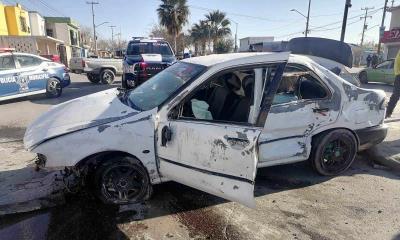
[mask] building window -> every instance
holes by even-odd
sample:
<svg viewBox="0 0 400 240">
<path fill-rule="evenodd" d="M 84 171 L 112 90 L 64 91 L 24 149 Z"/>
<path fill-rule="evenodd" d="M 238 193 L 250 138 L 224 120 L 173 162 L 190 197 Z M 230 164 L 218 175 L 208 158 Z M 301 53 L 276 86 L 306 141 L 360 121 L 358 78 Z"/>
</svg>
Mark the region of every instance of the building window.
<svg viewBox="0 0 400 240">
<path fill-rule="evenodd" d="M 70 30 L 70 39 L 71 45 L 78 45 L 77 33 L 73 30 Z"/>
<path fill-rule="evenodd" d="M 25 32 L 29 32 L 29 27 L 28 27 L 26 22 L 26 18 L 22 16 L 18 17 L 20 18 L 21 31 Z"/>
<path fill-rule="evenodd" d="M 54 37 L 53 32 L 53 30 L 51 29 L 46 29 L 46 32 L 47 36 L 52 37 Z"/>
</svg>

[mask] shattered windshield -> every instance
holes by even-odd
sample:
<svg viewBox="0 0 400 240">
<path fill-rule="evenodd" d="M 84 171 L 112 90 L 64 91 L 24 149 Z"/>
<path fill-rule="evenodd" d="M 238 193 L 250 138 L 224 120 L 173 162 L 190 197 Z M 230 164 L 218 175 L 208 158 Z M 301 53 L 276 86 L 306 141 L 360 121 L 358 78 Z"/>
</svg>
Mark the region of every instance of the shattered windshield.
<svg viewBox="0 0 400 240">
<path fill-rule="evenodd" d="M 197 65 L 183 62 L 179 62 L 175 64 L 164 70 L 145 82 L 135 89 L 128 93 L 128 104 L 131 106 L 140 110 L 149 110 L 154 108 L 158 106 L 162 103 L 169 97 L 177 91 L 183 84 L 199 75 L 205 68 L 205 66 Z"/>
</svg>

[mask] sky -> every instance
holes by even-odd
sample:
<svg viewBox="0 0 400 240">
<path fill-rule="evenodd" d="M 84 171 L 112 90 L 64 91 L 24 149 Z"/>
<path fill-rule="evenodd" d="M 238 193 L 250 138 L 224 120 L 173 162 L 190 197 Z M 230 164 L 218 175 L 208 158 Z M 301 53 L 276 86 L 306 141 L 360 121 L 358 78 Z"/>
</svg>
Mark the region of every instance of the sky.
<svg viewBox="0 0 400 240">
<path fill-rule="evenodd" d="M 276 40 L 286 40 L 296 37 L 302 36 L 305 29 L 306 19 L 299 14 L 290 10 L 295 9 L 307 16 L 308 0 L 195 0 L 187 0 L 190 11 L 189 23 L 185 26 L 186 31 L 193 24 L 204 18 L 204 15 L 213 10 L 219 10 L 227 13 L 227 17 L 232 20 L 231 30 L 234 35 L 237 23 L 238 39 L 250 36 L 274 36 Z M 147 36 L 152 26 L 158 23 L 156 10 L 161 0 L 95 0 L 100 3 L 95 6 L 95 20 L 96 24 L 106 21 L 111 23 L 102 25 L 96 29 L 103 38 L 111 38 L 111 30 L 110 25 L 115 25 L 114 33 L 121 32 L 122 39 L 128 40 L 133 36 Z M 311 32 L 308 36 L 323 37 L 339 40 L 345 0 L 311 0 L 310 23 Z M 91 6 L 84 0 L 2 0 L 6 4 L 14 4 L 18 2 L 28 9 L 38 11 L 44 16 L 68 16 L 79 22 L 80 26 L 92 26 Z M 382 17 L 382 10 L 385 0 L 352 0 L 352 6 L 349 11 L 348 24 L 345 42 L 360 44 L 363 22 L 359 17 L 366 13 L 360 9 L 368 7 L 373 9 L 369 10 L 371 18 L 367 18 L 368 29 L 365 33 L 365 42 L 372 41 L 378 42 L 379 27 Z M 386 17 L 385 25 L 389 28 L 390 18 L 390 13 Z M 400 0 L 396 0 L 393 5 L 400 4 Z M 389 0 L 389 6 L 391 5 L 393 0 Z"/>
</svg>

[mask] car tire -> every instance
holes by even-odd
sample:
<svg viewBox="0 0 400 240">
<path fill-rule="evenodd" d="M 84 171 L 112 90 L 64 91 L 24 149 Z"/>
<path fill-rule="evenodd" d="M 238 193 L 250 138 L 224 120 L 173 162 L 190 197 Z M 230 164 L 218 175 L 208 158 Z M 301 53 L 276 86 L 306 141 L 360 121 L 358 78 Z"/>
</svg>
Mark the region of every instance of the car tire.
<svg viewBox="0 0 400 240">
<path fill-rule="evenodd" d="M 312 150 L 310 158 L 310 162 L 315 171 L 321 175 L 328 176 L 333 176 L 338 175 L 342 173 L 348 169 L 353 162 L 355 158 L 357 151 L 358 145 L 357 140 L 353 133 L 347 130 L 343 129 L 336 129 L 338 130 L 333 130 L 314 137 L 312 146 Z"/>
<path fill-rule="evenodd" d="M 88 72 L 87 76 L 88 80 L 93 83 L 96 84 L 100 82 L 100 78 L 97 76 L 93 74 L 89 74 Z"/>
<path fill-rule="evenodd" d="M 101 71 L 100 75 L 100 79 L 103 84 L 111 84 L 113 83 L 115 79 L 115 75 L 113 71 L 109 69 L 105 69 Z"/>
<path fill-rule="evenodd" d="M 142 202 L 148 199 L 152 193 L 152 188 L 147 171 L 143 166 L 140 161 L 132 157 L 116 157 L 102 163 L 96 171 L 94 177 L 94 181 L 96 193 L 97 196 L 103 203 L 108 204 L 118 205 L 136 203 Z"/>
<path fill-rule="evenodd" d="M 47 81 L 46 92 L 46 96 L 50 98 L 57 98 L 57 97 L 61 96 L 62 92 L 62 88 L 61 83 L 57 78 L 51 78 Z"/>
<path fill-rule="evenodd" d="M 360 82 L 363 84 L 367 84 L 368 83 L 368 79 L 367 74 L 365 71 L 362 71 L 359 75 Z"/>
</svg>

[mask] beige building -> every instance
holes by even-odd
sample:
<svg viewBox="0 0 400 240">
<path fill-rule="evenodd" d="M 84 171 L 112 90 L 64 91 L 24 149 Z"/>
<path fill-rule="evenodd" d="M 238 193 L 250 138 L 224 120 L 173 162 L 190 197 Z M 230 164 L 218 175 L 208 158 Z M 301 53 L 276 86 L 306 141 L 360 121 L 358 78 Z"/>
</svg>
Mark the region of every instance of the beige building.
<svg viewBox="0 0 400 240">
<path fill-rule="evenodd" d="M 40 55 L 59 55 L 58 48 L 59 45 L 64 43 L 63 41 L 49 37 L 45 36 L 0 36 L 0 47 L 16 48 L 14 49 L 18 52 L 22 52 Z"/>
</svg>

